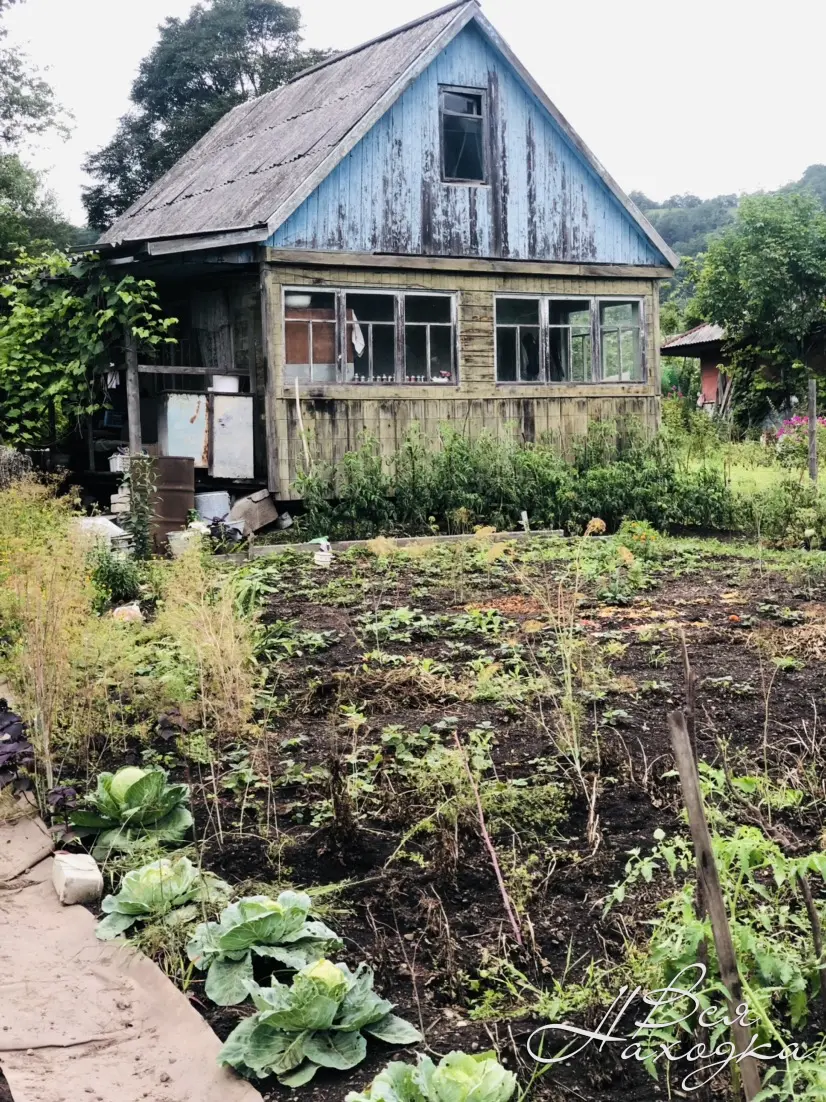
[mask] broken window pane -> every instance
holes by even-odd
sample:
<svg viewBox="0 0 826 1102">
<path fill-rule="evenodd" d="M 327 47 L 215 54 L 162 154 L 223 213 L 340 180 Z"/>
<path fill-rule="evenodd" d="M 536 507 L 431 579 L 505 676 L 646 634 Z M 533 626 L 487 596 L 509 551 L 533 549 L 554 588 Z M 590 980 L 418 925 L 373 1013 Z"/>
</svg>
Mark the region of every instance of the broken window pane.
<svg viewBox="0 0 826 1102">
<path fill-rule="evenodd" d="M 536 382 L 540 380 L 541 371 L 540 350 L 540 303 L 538 299 L 502 298 L 496 300 L 497 345 L 497 381 Z"/>
<path fill-rule="evenodd" d="M 601 366 L 603 381 L 643 381 L 642 346 L 640 335 L 640 308 L 638 302 L 613 303 L 601 302 L 600 307 Z"/>
<path fill-rule="evenodd" d="M 448 181 L 485 182 L 483 94 L 443 90 L 441 100 L 442 149 L 443 157 L 443 178 Z"/>
<path fill-rule="evenodd" d="M 284 298 L 285 312 L 285 359 L 284 382 L 291 385 L 296 378 L 303 382 L 333 382 L 336 378 L 337 355 L 336 350 L 335 294 L 326 292 L 287 291 Z"/>
</svg>

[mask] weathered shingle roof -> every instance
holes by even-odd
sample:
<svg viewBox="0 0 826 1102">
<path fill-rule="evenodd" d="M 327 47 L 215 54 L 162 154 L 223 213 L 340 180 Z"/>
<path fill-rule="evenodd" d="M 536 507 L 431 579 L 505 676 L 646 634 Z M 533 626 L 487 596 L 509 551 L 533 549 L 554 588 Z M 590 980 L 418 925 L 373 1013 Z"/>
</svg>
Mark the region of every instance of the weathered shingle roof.
<svg viewBox="0 0 826 1102">
<path fill-rule="evenodd" d="M 711 323 L 703 323 L 684 333 L 676 335 L 666 340 L 661 347 L 661 352 L 666 355 L 697 346 L 723 341 L 725 334 L 724 327 Z"/>
<path fill-rule="evenodd" d="M 451 24 L 466 10 L 479 10 L 475 0 L 461 0 L 364 45 L 338 55 L 302 73 L 281 88 L 234 108 L 102 235 L 99 243 L 113 243 L 244 229 L 266 224 L 273 214 L 340 143 L 348 133 Z"/>
<path fill-rule="evenodd" d="M 471 20 L 508 62 L 575 149 L 673 269 L 679 265 L 679 259 L 585 145 L 482 13 L 477 0 L 459 0 L 305 71 L 287 85 L 233 109 L 104 233 L 97 243 L 112 246 L 147 242 L 151 253 L 170 253 L 187 249 L 262 241 L 280 225 L 362 138 L 411 83 Z"/>
</svg>

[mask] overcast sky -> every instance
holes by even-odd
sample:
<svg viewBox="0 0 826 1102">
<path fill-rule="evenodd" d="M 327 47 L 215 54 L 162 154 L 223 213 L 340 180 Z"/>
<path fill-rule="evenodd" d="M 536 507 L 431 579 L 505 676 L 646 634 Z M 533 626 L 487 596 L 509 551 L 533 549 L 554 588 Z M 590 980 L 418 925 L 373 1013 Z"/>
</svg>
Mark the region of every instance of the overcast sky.
<svg viewBox="0 0 826 1102">
<path fill-rule="evenodd" d="M 656 199 L 687 190 L 706 198 L 721 193 L 772 189 L 800 176 L 807 164 L 826 162 L 822 50 L 826 32 L 826 1 L 818 0 L 703 0 L 678 5 L 656 0 L 553 0 L 482 0 L 485 13 L 600 160 L 625 190 L 639 189 Z M 83 157 L 112 137 L 118 117 L 127 109 L 129 88 L 140 61 L 156 40 L 158 24 L 167 16 L 186 16 L 194 0 L 28 0 L 6 16 L 11 35 L 44 68 L 62 103 L 74 114 L 74 131 L 69 142 L 43 140 L 27 159 L 45 170 L 66 214 L 77 223 L 85 221 L 80 199 Z M 306 45 L 339 49 L 350 47 L 439 6 L 439 0 L 403 0 L 397 5 L 370 0 L 302 0 Z"/>
</svg>

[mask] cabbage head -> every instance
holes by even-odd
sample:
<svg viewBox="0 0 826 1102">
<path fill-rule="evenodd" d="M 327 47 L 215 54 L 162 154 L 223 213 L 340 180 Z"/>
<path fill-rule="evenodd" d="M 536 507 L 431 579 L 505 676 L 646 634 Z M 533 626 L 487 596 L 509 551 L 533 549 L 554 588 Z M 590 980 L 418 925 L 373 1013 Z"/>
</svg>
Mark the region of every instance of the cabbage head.
<svg viewBox="0 0 826 1102">
<path fill-rule="evenodd" d="M 470 1055 L 454 1050 L 436 1064 L 428 1057 L 420 1055 L 416 1066 L 398 1062 L 389 1063 L 363 1093 L 349 1092 L 344 1102 L 509 1102 L 517 1088 L 516 1076 L 499 1063 L 493 1051 Z"/>
<path fill-rule="evenodd" d="M 206 922 L 199 925 L 187 946 L 188 957 L 200 970 L 207 970 L 205 992 L 211 1000 L 221 1006 L 237 1005 L 249 996 L 249 985 L 253 980 L 253 957 L 270 958 L 287 968 L 297 970 L 324 957 L 325 953 L 341 947 L 341 941 L 324 923 L 308 919 L 311 903 L 310 897 L 304 893 L 284 891 L 275 899 L 264 896 L 250 896 L 230 905 L 223 911 L 218 922 Z"/>
<path fill-rule="evenodd" d="M 320 1067 L 343 1070 L 354 1067 L 364 1059 L 367 1045 L 366 1034 L 391 1044 L 411 1044 L 421 1041 L 421 1035 L 411 1024 L 392 1013 L 393 1005 L 373 991 L 373 971 L 362 963 L 354 974 L 344 964 L 322 959 L 300 970 L 288 986 L 274 980 L 269 988 L 247 983 L 258 1012 L 240 1023 L 229 1036 L 219 1054 L 219 1064 L 232 1067 L 247 1077 L 262 1078 L 275 1074 L 283 1085 L 295 1087 L 309 1082 Z"/>
<path fill-rule="evenodd" d="M 183 784 L 169 784 L 165 770 L 125 767 L 114 774 L 106 772 L 99 774 L 95 792 L 87 797 L 88 808 L 77 810 L 70 815 L 70 823 L 80 836 L 98 835 L 92 856 L 104 861 L 112 851 L 130 851 L 144 839 L 174 843 L 183 840 L 193 821 L 188 807 L 189 787 Z"/>
<path fill-rule="evenodd" d="M 186 856 L 174 859 L 160 859 L 130 872 L 124 877 L 117 894 L 105 896 L 101 906 L 105 916 L 98 925 L 95 935 L 102 940 L 109 940 L 128 930 L 134 923 L 161 920 L 170 925 L 193 921 L 201 912 L 200 905 L 206 904 L 216 908 L 230 896 L 230 887 L 213 874 L 199 870 Z"/>
</svg>

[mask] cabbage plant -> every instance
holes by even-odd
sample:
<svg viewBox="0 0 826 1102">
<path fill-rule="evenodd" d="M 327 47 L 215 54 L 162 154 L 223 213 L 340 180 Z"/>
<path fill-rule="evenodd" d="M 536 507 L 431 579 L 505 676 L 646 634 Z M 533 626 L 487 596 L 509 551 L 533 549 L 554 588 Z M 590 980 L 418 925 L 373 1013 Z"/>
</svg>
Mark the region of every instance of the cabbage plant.
<svg viewBox="0 0 826 1102">
<path fill-rule="evenodd" d="M 143 839 L 152 839 L 158 842 L 180 842 L 194 821 L 188 808 L 189 788 L 183 784 L 169 784 L 166 771 L 126 766 L 113 774 L 106 772 L 99 774 L 95 792 L 86 798 L 92 809 L 78 809 L 71 814 L 70 823 L 79 836 L 98 835 L 92 856 L 102 861 L 114 850 L 127 852 Z"/>
<path fill-rule="evenodd" d="M 228 1037 L 219 1054 L 219 1063 L 232 1067 L 247 1077 L 262 1078 L 275 1074 L 283 1085 L 294 1087 L 308 1083 L 320 1067 L 345 1070 L 358 1065 L 366 1055 L 366 1034 L 392 1044 L 411 1044 L 422 1040 L 421 1034 L 408 1022 L 392 1013 L 393 1005 L 373 992 L 373 971 L 363 962 L 354 974 L 343 964 L 323 959 L 299 971 L 288 986 L 275 980 L 269 988 L 247 984 L 258 1012 L 240 1023 Z"/>
<path fill-rule="evenodd" d="M 199 904 L 211 903 L 216 907 L 230 896 L 230 886 L 210 872 L 201 872 L 187 857 L 183 856 L 172 860 L 164 858 L 127 873 L 118 892 L 103 899 L 102 908 L 105 916 L 98 925 L 95 935 L 102 940 L 109 940 L 128 930 L 134 923 L 161 920 L 170 925 L 190 921 L 198 917 L 200 910 Z"/>
<path fill-rule="evenodd" d="M 250 896 L 230 905 L 223 911 L 218 921 L 199 924 L 187 946 L 188 958 L 201 970 L 208 970 L 205 987 L 206 995 L 220 1006 L 236 1005 L 247 998 L 253 977 L 253 956 L 272 958 L 288 968 L 297 970 L 324 957 L 326 953 L 343 945 L 336 934 L 320 921 L 307 920 L 312 901 L 307 894 L 284 890 L 275 900 L 265 896 Z"/>
<path fill-rule="evenodd" d="M 455 1051 L 442 1058 L 437 1065 L 428 1057 L 419 1055 L 417 1066 L 399 1062 L 389 1063 L 363 1093 L 349 1092 L 344 1102 L 508 1102 L 515 1093 L 517 1085 L 516 1077 L 499 1063 L 494 1052 L 471 1054 Z"/>
</svg>

